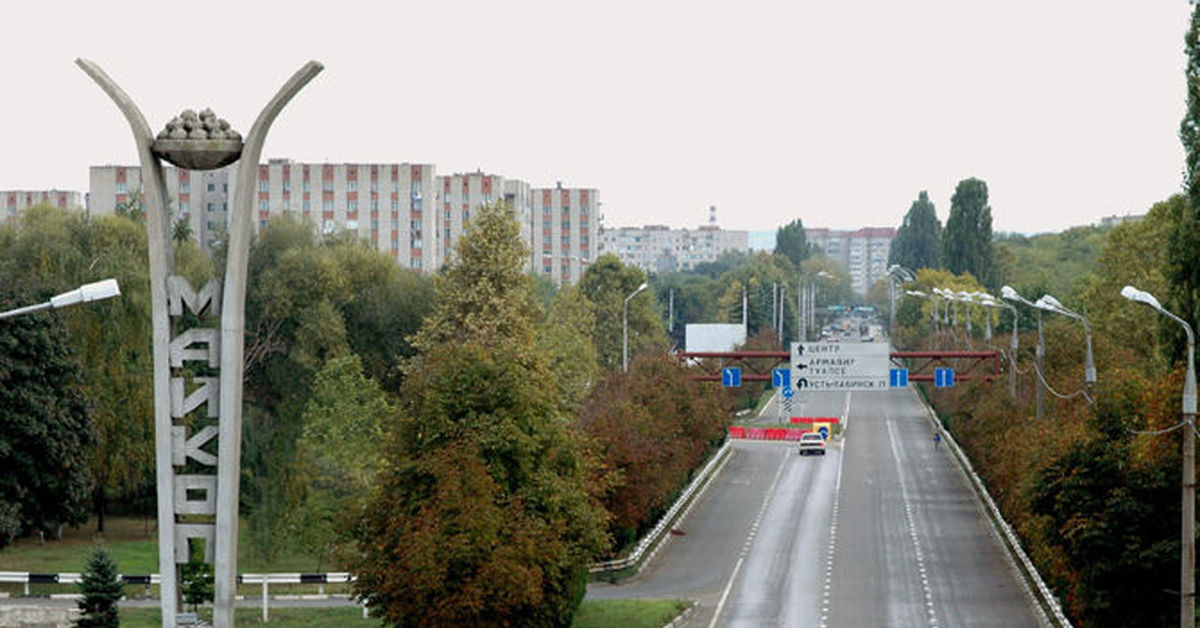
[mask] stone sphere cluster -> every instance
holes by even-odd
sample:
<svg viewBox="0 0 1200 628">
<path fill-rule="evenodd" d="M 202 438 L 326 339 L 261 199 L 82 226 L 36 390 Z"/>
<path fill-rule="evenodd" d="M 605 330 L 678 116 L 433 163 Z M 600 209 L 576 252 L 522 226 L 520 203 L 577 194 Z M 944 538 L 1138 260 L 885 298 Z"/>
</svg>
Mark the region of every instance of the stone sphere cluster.
<svg viewBox="0 0 1200 628">
<path fill-rule="evenodd" d="M 239 133 L 231 128 L 228 122 L 223 119 L 219 119 L 211 110 L 206 108 L 198 114 L 194 110 L 188 109 L 167 123 L 166 128 L 157 135 L 157 139 L 172 140 L 233 140 L 238 141 L 242 139 Z"/>
</svg>

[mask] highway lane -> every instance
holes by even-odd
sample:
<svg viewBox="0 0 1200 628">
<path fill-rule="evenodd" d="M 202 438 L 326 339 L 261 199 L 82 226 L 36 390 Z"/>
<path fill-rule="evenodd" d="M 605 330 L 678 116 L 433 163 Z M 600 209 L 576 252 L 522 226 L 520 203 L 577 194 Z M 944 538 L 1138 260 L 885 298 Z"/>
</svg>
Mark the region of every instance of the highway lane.
<svg viewBox="0 0 1200 628">
<path fill-rule="evenodd" d="M 944 446 L 935 446 L 926 412 L 913 390 L 854 393 L 851 424 L 845 446 L 845 467 L 839 494 L 839 520 L 831 565 L 831 593 L 827 626 L 1037 626 L 1043 623 L 961 473 Z"/>
<path fill-rule="evenodd" d="M 833 442 L 826 457 L 797 457 L 793 445 L 737 442 L 728 464 L 680 526 L 683 530 L 641 575 L 621 585 L 592 585 L 588 597 L 671 597 L 697 600 L 698 606 L 689 626 L 1037 626 L 1043 624 L 963 477 L 944 447 L 935 447 L 927 414 L 912 390 L 806 394 L 804 415 L 837 416 L 850 407 L 845 439 Z M 771 407 L 766 421 L 775 422 Z"/>
</svg>

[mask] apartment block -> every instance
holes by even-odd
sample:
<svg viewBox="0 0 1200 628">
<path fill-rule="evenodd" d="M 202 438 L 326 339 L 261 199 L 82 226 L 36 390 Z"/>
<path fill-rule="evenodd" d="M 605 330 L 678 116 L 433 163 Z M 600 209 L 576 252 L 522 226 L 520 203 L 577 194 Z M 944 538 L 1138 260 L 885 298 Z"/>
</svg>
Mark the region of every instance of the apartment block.
<svg viewBox="0 0 1200 628">
<path fill-rule="evenodd" d="M 841 264 L 851 277 L 853 290 L 861 295 L 865 295 L 873 284 L 886 276 L 891 242 L 895 235 L 895 228 L 864 228 L 853 231 L 845 231 L 816 228 L 805 228 L 807 241 L 823 250 L 827 256 Z"/>
<path fill-rule="evenodd" d="M 164 172 L 168 200 L 173 216 L 187 219 L 198 242 L 208 248 L 223 238 L 226 232 L 228 205 L 231 195 L 230 182 L 232 167 L 211 171 L 192 171 L 165 165 Z M 105 165 L 90 167 L 89 172 L 89 191 L 87 199 L 87 212 L 91 215 L 113 214 L 118 205 L 128 203 L 142 194 L 143 187 L 140 166 Z"/>
<path fill-rule="evenodd" d="M 0 198 L 3 202 L 3 220 L 8 221 L 15 221 L 24 210 L 35 205 L 46 204 L 63 209 L 80 209 L 84 208 L 83 196 L 80 192 L 61 190 L 0 190 Z"/>
<path fill-rule="evenodd" d="M 599 245 L 599 191 L 594 188 L 565 188 L 560 182 L 553 188 L 532 188 L 531 239 L 533 254 L 533 270 L 561 285 L 570 284 L 578 281 L 586 269 L 596 258 Z"/>
<path fill-rule="evenodd" d="M 472 212 L 485 205 L 503 201 L 507 202 L 515 218 L 521 226 L 521 237 L 528 247 L 531 242 L 532 193 L 530 185 L 522 181 L 477 171 L 473 173 L 460 173 L 437 177 L 438 198 L 441 212 L 438 218 L 436 234 L 438 241 L 442 264 L 449 263 L 455 258 L 454 249 L 460 236 L 469 225 Z M 532 267 L 532 257 L 526 262 L 526 271 Z"/>
<path fill-rule="evenodd" d="M 599 195 L 596 189 L 534 189 L 528 182 L 480 172 L 439 176 L 432 164 L 300 163 L 285 159 L 273 159 L 259 166 L 254 186 L 256 198 L 255 225 L 260 229 L 275 215 L 290 214 L 311 220 L 321 233 L 353 232 L 406 267 L 433 273 L 454 259 L 454 246 L 470 222 L 471 213 L 483 205 L 506 200 L 521 227 L 521 236 L 530 248 L 527 270 L 538 270 L 559 284 L 577 281 L 587 263 L 593 259 L 598 227 L 596 213 Z M 167 166 L 163 169 L 173 215 L 187 218 L 198 241 L 207 249 L 222 241 L 227 231 L 230 201 L 238 179 L 235 165 L 214 171 L 189 171 Z M 140 167 L 109 165 L 91 167 L 88 211 L 96 215 L 114 212 L 118 204 L 130 201 L 142 192 Z"/>
<path fill-rule="evenodd" d="M 716 261 L 723 253 L 734 250 L 744 252 L 749 251 L 749 231 L 724 230 L 714 226 L 703 226 L 696 229 L 671 229 L 665 226 L 650 225 L 639 227 L 604 228 L 601 237 L 602 253 L 614 253 L 627 265 L 637 266 L 649 273 L 662 273 L 694 270 L 698 264 Z"/>
</svg>

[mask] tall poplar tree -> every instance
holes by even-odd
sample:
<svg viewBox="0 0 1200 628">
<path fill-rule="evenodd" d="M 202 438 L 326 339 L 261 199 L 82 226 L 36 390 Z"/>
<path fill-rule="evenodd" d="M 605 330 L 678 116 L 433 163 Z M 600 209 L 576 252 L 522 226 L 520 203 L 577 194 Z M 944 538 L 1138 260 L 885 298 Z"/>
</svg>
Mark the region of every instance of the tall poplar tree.
<svg viewBox="0 0 1200 628">
<path fill-rule="evenodd" d="M 927 191 L 922 190 L 908 211 L 891 244 L 889 256 L 889 265 L 896 264 L 914 271 L 923 268 L 940 268 L 942 260 L 942 225 L 937 217 L 934 205 L 929 199 Z"/>
<path fill-rule="evenodd" d="M 970 273 L 982 284 L 992 290 L 998 289 L 998 276 L 993 265 L 992 224 L 991 208 L 988 204 L 987 184 L 980 179 L 970 178 L 959 182 L 951 201 L 951 208 L 943 237 L 943 261 L 946 269 L 955 274 Z"/>
<path fill-rule="evenodd" d="M 1186 169 L 1184 186 L 1188 203 L 1175 226 L 1169 242 L 1166 273 L 1171 287 L 1170 296 L 1175 311 L 1186 320 L 1195 321 L 1200 313 L 1200 249 L 1200 4 L 1195 4 L 1190 27 L 1185 37 L 1185 48 L 1187 56 L 1187 111 L 1181 123 L 1180 136 L 1186 155 Z M 1175 325 L 1170 325 L 1171 333 L 1177 333 Z M 1174 342 L 1167 346 L 1179 346 L 1183 343 Z"/>
<path fill-rule="evenodd" d="M 812 245 L 808 243 L 805 230 L 801 219 L 796 219 L 776 231 L 776 243 L 774 251 L 775 255 L 783 255 L 789 258 L 798 269 L 800 264 L 811 255 Z"/>
</svg>

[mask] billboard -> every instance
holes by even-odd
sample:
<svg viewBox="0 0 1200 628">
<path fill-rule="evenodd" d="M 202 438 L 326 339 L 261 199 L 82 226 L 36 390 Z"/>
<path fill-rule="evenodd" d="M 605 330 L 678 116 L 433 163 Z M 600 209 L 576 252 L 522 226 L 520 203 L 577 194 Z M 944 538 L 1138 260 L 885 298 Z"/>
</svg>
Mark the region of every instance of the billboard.
<svg viewBox="0 0 1200 628">
<path fill-rule="evenodd" d="M 727 352 L 735 350 L 746 343 L 746 327 L 741 324 L 686 324 L 685 329 L 685 347 L 687 352 Z"/>
</svg>

